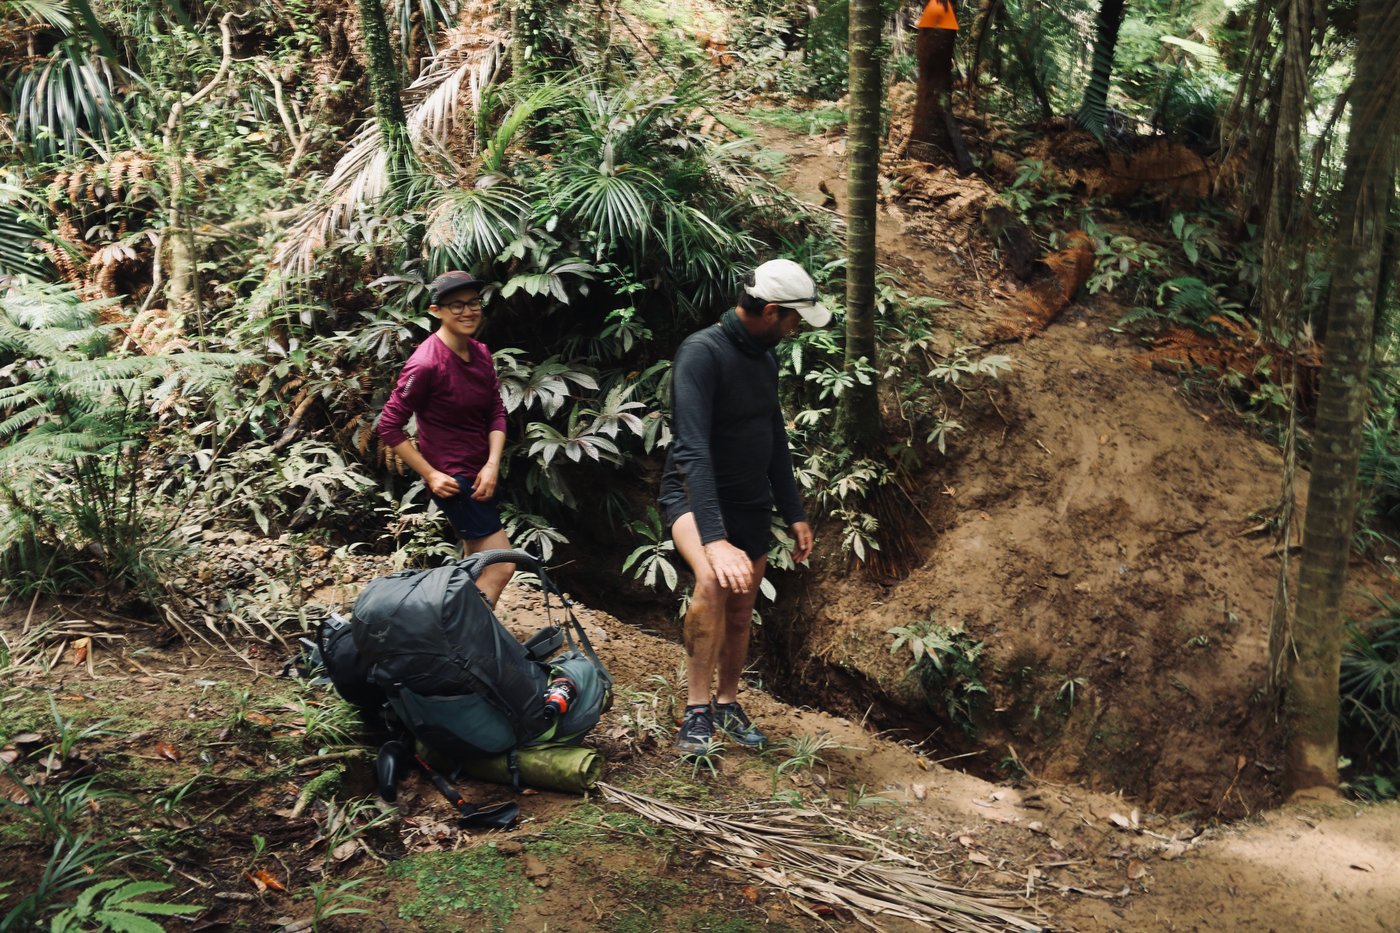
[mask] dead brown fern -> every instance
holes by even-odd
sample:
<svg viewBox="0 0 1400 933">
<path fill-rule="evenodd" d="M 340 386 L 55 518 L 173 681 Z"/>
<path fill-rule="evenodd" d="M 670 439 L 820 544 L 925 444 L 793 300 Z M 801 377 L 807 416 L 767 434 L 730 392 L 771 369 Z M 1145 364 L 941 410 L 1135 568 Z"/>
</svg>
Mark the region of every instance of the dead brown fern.
<svg viewBox="0 0 1400 933">
<path fill-rule="evenodd" d="M 1083 231 L 1074 231 L 1067 237 L 1065 249 L 1047 256 L 1040 263 L 1041 270 L 1033 284 L 1017 295 L 1013 313 L 1018 319 L 1005 320 L 993 328 L 987 338 L 991 343 L 1027 339 L 1045 329 L 1073 299 L 1094 268 L 1096 243 L 1093 238 Z"/>
</svg>

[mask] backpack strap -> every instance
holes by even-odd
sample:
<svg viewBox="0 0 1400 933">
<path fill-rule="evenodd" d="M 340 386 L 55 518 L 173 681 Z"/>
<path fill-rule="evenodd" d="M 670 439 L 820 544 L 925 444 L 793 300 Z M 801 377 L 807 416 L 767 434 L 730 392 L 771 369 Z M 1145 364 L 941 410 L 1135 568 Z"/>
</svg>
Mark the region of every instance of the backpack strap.
<svg viewBox="0 0 1400 933">
<path fill-rule="evenodd" d="M 572 609 L 572 603 L 550 578 L 541 560 L 521 549 L 490 549 L 475 553 L 456 562 L 475 580 L 486 567 L 499 563 L 523 564 L 536 574 L 540 582 L 545 598 L 546 611 L 548 611 L 550 593 L 557 596 L 567 616 L 567 623 L 561 627 L 571 649 L 578 650 L 569 628 L 576 632 L 584 653 L 597 668 L 605 684 L 610 687 L 613 682 Z"/>
<path fill-rule="evenodd" d="M 542 588 L 546 595 L 552 593 L 563 599 L 563 593 L 547 574 L 543 561 L 530 553 L 521 549 L 490 549 L 481 551 L 455 561 L 456 564 L 466 570 L 474 582 L 486 567 L 500 563 L 511 563 L 525 566 L 539 578 Z"/>
<path fill-rule="evenodd" d="M 577 633 L 583 652 L 598 671 L 600 679 L 607 688 L 611 687 L 612 679 L 593 647 L 586 631 L 578 620 L 573 610 L 571 602 L 561 594 L 560 598 L 567 617 L 567 623 L 561 628 L 571 650 L 578 651 L 580 647 L 575 644 L 573 636 L 570 632 L 571 628 Z"/>
</svg>

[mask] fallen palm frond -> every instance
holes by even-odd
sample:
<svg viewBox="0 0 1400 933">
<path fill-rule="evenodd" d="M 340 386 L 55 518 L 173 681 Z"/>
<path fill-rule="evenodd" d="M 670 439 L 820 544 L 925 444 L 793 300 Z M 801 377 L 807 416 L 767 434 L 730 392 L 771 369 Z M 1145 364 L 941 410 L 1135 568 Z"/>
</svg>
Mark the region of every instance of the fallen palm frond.
<svg viewBox="0 0 1400 933">
<path fill-rule="evenodd" d="M 361 211 L 386 195 L 390 184 L 390 160 L 376 122 L 368 121 L 358 132 L 326 181 L 327 198 L 307 210 L 287 231 L 276 251 L 275 263 L 285 274 L 306 275 L 312 271 L 315 253 L 348 228 Z M 464 95 L 473 115 L 480 109 L 483 91 L 494 80 L 502 61 L 503 39 L 493 34 L 466 30 L 427 62 L 416 81 L 403 94 L 410 141 L 416 153 L 447 145 L 450 131 L 458 125 Z"/>
<path fill-rule="evenodd" d="M 1014 911 L 1012 894 L 992 890 L 963 888 L 937 879 L 923 863 L 892 847 L 886 840 L 818 811 L 766 806 L 740 811 L 721 811 L 693 809 L 600 783 L 597 788 L 610 800 L 655 823 L 688 834 L 697 845 L 717 855 L 733 867 L 792 895 L 794 905 L 817 920 L 821 914 L 803 902 L 850 911 L 859 922 L 872 929 L 882 929 L 876 918 L 882 915 L 927 924 L 937 929 L 959 933 L 989 933 L 1007 930 L 1040 931 L 1043 924 Z"/>
</svg>

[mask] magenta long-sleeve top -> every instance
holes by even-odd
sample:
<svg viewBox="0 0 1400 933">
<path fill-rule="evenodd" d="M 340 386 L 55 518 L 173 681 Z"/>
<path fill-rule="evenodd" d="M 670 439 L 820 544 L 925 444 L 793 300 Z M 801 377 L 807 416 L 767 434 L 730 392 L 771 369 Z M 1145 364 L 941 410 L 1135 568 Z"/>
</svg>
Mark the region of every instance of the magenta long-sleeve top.
<svg viewBox="0 0 1400 933">
<path fill-rule="evenodd" d="M 470 359 L 465 361 L 434 333 L 424 340 L 407 361 L 386 404 L 376 429 L 379 435 L 390 448 L 408 439 L 404 429 L 410 415 L 417 415 L 417 448 L 430 465 L 443 472 L 474 477 L 488 460 L 490 432 L 506 430 L 506 412 L 495 367 L 486 345 L 469 337 Z"/>
</svg>

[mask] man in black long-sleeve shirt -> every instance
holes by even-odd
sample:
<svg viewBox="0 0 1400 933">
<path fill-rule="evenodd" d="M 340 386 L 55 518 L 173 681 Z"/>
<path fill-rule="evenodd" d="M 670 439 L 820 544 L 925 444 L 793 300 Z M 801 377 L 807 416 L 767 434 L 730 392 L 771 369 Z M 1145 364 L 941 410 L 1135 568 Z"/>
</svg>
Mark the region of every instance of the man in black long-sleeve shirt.
<svg viewBox="0 0 1400 933">
<path fill-rule="evenodd" d="M 688 691 L 686 711 L 676 744 L 688 755 L 704 750 L 717 728 L 742 745 L 762 749 L 767 737 L 750 722 L 737 701 L 738 682 L 746 660 L 753 608 L 771 544 L 770 517 L 774 503 L 795 538 L 794 561 L 806 560 L 814 539 L 798 491 L 778 396 L 778 364 L 772 348 L 806 322 L 818 327 L 827 325 L 831 314 L 818 302 L 814 282 L 802 267 L 787 259 L 763 263 L 747 281 L 737 308 L 726 312 L 719 323 L 691 335 L 680 346 L 673 365 L 673 437 L 659 498 L 675 544 L 697 578 L 685 621 Z M 714 705 L 709 691 L 716 677 Z"/>
</svg>

